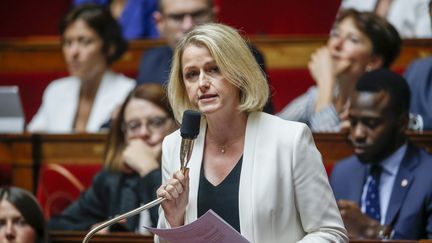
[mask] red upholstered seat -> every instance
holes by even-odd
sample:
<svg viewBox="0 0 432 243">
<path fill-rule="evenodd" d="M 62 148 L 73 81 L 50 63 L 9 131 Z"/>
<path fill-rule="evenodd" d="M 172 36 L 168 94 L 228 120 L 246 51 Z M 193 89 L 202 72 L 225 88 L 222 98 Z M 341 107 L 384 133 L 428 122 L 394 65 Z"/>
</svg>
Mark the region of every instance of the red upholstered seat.
<svg viewBox="0 0 432 243">
<path fill-rule="evenodd" d="M 272 95 L 272 99 L 276 113 L 283 108 L 292 100 L 298 96 L 306 92 L 309 87 L 315 84 L 307 69 L 300 69 L 291 69 L 287 70 L 281 69 L 274 69 L 268 70 L 268 77 L 270 81 Z"/>
<path fill-rule="evenodd" d="M 70 165 L 48 164 L 42 166 L 40 170 L 37 192 L 37 197 L 46 218 L 47 219 L 62 212 L 69 204 L 79 197 L 80 193 L 90 186 L 93 177 L 101 168 L 101 164 L 83 165 Z"/>
<path fill-rule="evenodd" d="M 324 167 L 325 165 L 325 169 L 328 176 L 330 177 L 332 170 L 334 166 L 334 164 L 325 164 Z"/>
<path fill-rule="evenodd" d="M 0 186 L 11 185 L 12 183 L 12 165 L 10 164 L 0 164 Z"/>
</svg>

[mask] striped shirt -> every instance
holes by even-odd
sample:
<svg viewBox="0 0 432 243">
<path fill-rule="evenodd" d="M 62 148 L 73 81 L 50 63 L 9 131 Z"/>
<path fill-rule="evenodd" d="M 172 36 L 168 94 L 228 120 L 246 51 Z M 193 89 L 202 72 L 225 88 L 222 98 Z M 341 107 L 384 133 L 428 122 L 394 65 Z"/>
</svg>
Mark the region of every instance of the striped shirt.
<svg viewBox="0 0 432 243">
<path fill-rule="evenodd" d="M 306 123 L 310 128 L 314 132 L 340 132 L 340 120 L 339 115 L 333 105 L 329 105 L 323 108 L 319 111 L 315 113 L 315 107 L 317 96 L 318 90 L 316 86 L 312 86 L 306 93 L 298 97 L 291 102 L 280 112 L 276 115 L 284 119 Z"/>
</svg>

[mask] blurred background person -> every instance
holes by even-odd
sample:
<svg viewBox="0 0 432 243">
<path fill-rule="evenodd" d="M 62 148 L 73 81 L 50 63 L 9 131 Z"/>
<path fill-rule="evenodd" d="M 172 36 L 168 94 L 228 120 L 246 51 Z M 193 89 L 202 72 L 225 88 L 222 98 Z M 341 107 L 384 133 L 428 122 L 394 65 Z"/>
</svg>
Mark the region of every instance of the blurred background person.
<svg viewBox="0 0 432 243">
<path fill-rule="evenodd" d="M 168 45 L 150 49 L 142 56 L 137 79 L 137 83 L 145 83 L 154 82 L 162 84 L 166 84 L 169 78 L 169 74 L 173 55 L 173 51 L 180 40 L 190 31 L 196 26 L 207 23 L 215 22 L 218 10 L 213 0 L 159 0 L 158 10 L 154 15 L 159 31 L 166 41 Z M 250 45 L 250 49 L 264 73 L 266 70 L 264 57 L 254 46 Z M 264 111 L 271 114 L 273 113 L 273 105 L 270 97 L 268 102 L 264 108 Z"/>
<path fill-rule="evenodd" d="M 425 130 L 432 130 L 432 110 L 431 106 L 432 102 L 432 57 L 427 57 L 425 58 L 416 60 L 408 66 L 404 74 L 413 95 L 411 100 L 410 107 L 411 124 L 410 127 L 414 130 L 420 131 Z"/>
<path fill-rule="evenodd" d="M 106 167 L 94 177 L 91 187 L 81 195 L 79 199 L 69 206 L 57 217 L 52 218 L 49 223 L 50 229 L 63 230 L 88 230 L 113 217 L 131 210 L 156 198 L 156 189 L 160 186 L 161 180 L 160 164 L 161 154 L 161 144 L 164 137 L 173 131 L 176 127 L 165 91 L 159 84 L 146 84 L 138 86 L 130 93 L 122 105 L 109 133 L 104 159 Z M 145 230 L 142 226 L 156 226 L 158 215 L 157 208 L 153 208 L 116 225 L 101 232 L 116 231 L 141 231 Z"/>
<path fill-rule="evenodd" d="M 173 51 L 178 42 L 191 30 L 197 25 L 213 22 L 217 14 L 217 10 L 213 3 L 213 0 L 159 0 L 158 9 L 154 14 L 154 18 L 156 22 L 158 30 L 165 39 L 167 44 L 166 46 L 152 48 L 145 52 L 141 59 L 137 81 L 139 83 L 143 83 L 154 82 L 164 84 L 168 81 Z"/>
<path fill-rule="evenodd" d="M 49 241 L 47 229 L 41 208 L 36 199 L 31 193 L 16 187 L 0 187 L 0 242 L 5 243 L 11 242 L 18 243 L 48 243 Z"/>
<path fill-rule="evenodd" d="M 415 130 L 432 130 L 432 111 L 431 107 L 432 101 L 432 55 L 423 59 L 419 59 L 412 62 L 407 68 L 404 75 L 407 81 L 410 88 L 412 94 L 412 98 L 410 103 L 411 127 Z M 429 11 L 431 17 L 432 15 L 432 0 L 429 3 Z M 432 32 L 432 26 L 431 29 Z"/>
<path fill-rule="evenodd" d="M 81 5 L 68 13 L 64 18 L 60 26 L 63 54 L 71 76 L 53 81 L 46 89 L 44 93 L 41 107 L 26 128 L 31 132 L 69 133 L 74 132 L 98 132 L 103 124 L 109 120 L 114 109 L 120 104 L 135 85 L 135 81 L 110 70 L 111 64 L 120 58 L 127 48 L 127 42 L 121 37 L 120 27 L 110 13 L 102 7 L 95 5 Z"/>
<path fill-rule="evenodd" d="M 359 77 L 365 72 L 382 67 L 388 68 L 397 57 L 401 48 L 401 40 L 395 28 L 384 19 L 372 13 L 348 9 L 340 13 L 332 30 L 326 46 L 318 49 L 311 57 L 308 67 L 312 77 L 317 85 L 312 87 L 306 93 L 298 97 L 287 105 L 278 115 L 282 118 L 307 123 L 313 132 L 337 132 L 341 130 L 341 119 L 345 119 L 346 113 L 347 101 L 354 88 Z"/>
<path fill-rule="evenodd" d="M 382 238 L 413 240 L 432 238 L 432 178 L 429 173 L 432 169 L 432 155 L 411 143 L 405 133 L 408 127 L 409 115 L 410 91 L 406 81 L 399 75 L 394 73 L 387 69 L 380 69 L 370 72 L 361 77 L 351 97 L 351 104 L 349 110 L 350 129 L 349 137 L 354 149 L 355 155 L 337 162 L 331 174 L 331 184 L 346 227 L 351 238 L 364 239 L 384 239 Z"/>
<path fill-rule="evenodd" d="M 157 8 L 158 0 L 74 0 L 73 3 L 76 7 L 78 5 L 91 3 L 101 5 L 109 9 L 113 16 L 118 22 L 120 24 L 123 36 L 126 40 L 132 40 L 146 38 L 154 39 L 159 37 L 159 33 L 157 29 L 153 15 Z"/>
<path fill-rule="evenodd" d="M 340 9 L 354 8 L 360 11 L 371 11 L 382 17 L 387 19 L 398 31 L 402 38 L 432 38 L 431 20 L 428 9 L 429 0 L 355 0 L 342 0 Z"/>
<path fill-rule="evenodd" d="M 202 114 L 201 126 L 188 167 L 184 175 L 179 168 L 180 135 L 178 131 L 164 139 L 162 168 L 163 184 L 157 191 L 158 196 L 168 199 L 161 204 L 158 228 L 166 228 L 177 227 L 192 222 L 211 209 L 251 242 L 347 242 L 346 233 L 318 151 L 315 146 L 310 131 L 305 124 L 283 120 L 271 115 L 261 112 L 268 99 L 269 92 L 267 81 L 250 51 L 248 46 L 239 33 L 230 27 L 219 24 L 205 24 L 197 27 L 185 36 L 176 49 L 168 89 L 169 96 L 176 119 L 180 122 L 183 111 L 189 109 L 199 110 Z"/>
</svg>

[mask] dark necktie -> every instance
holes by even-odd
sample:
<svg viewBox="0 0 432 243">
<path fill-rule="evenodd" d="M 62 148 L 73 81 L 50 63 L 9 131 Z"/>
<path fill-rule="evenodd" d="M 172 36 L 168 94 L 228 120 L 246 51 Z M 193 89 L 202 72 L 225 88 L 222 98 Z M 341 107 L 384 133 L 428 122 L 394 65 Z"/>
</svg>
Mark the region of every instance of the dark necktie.
<svg viewBox="0 0 432 243">
<path fill-rule="evenodd" d="M 370 170 L 369 178 L 370 177 L 371 177 L 370 182 L 368 185 L 366 195 L 366 201 L 365 199 L 366 207 L 366 214 L 372 218 L 373 218 L 380 222 L 381 219 L 380 210 L 379 185 L 380 181 L 380 177 L 382 169 L 381 166 L 377 165 L 373 165 Z"/>
</svg>

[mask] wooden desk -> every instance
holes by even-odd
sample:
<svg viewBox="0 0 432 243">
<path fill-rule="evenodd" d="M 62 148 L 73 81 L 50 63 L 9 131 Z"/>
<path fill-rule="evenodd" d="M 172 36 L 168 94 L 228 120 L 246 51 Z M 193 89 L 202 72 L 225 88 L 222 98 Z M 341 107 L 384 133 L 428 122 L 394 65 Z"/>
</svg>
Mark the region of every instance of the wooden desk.
<svg viewBox="0 0 432 243">
<path fill-rule="evenodd" d="M 34 134 L 33 137 L 34 149 L 37 150 L 37 154 L 36 158 L 40 160 L 40 164 L 56 163 L 63 164 L 98 164 L 102 163 L 105 140 L 106 140 L 106 134 Z"/>
<path fill-rule="evenodd" d="M 349 156 L 353 154 L 353 149 L 348 139 L 346 134 L 336 133 L 313 133 L 314 140 L 318 149 L 321 153 L 325 164 L 333 164 L 337 161 L 341 159 Z M 427 151 L 432 152 L 432 132 L 426 132 L 422 133 L 408 133 L 409 139 L 415 144 L 426 149 Z"/>
<path fill-rule="evenodd" d="M 105 134 L 70 134 L 66 135 L 42 134 L 12 134 L 6 135 L 4 134 L 0 136 L 0 163 L 12 164 L 12 184 L 26 189 L 31 191 L 35 191 L 35 181 L 37 176 L 37 172 L 40 165 L 52 163 L 65 164 L 101 164 L 106 136 Z M 317 147 L 322 154 L 324 163 L 330 165 L 341 159 L 353 154 L 352 147 L 347 139 L 346 135 L 338 133 L 317 133 L 313 135 Z M 416 144 L 432 151 L 432 132 L 419 134 L 413 133 L 409 134 L 409 139 Z"/>
<path fill-rule="evenodd" d="M 53 72 L 66 71 L 66 67 L 62 54 L 59 38 L 21 38 L 23 39 L 4 40 L 0 41 L 0 73 L 11 72 Z M 247 38 L 263 53 L 266 60 L 266 65 L 268 70 L 283 69 L 296 69 L 301 68 L 306 69 L 311 54 L 319 47 L 325 45 L 328 36 L 251 36 Z M 151 48 L 166 44 L 163 40 L 138 40 L 130 42 L 128 51 L 123 56 L 114 66 L 115 70 L 122 72 L 136 72 L 142 55 L 146 51 Z M 430 55 L 432 55 L 432 39 L 404 39 L 401 54 L 396 61 L 393 67 L 398 69 L 406 67 L 412 60 Z"/>
<path fill-rule="evenodd" d="M 348 242 L 353 243 L 417 243 L 420 241 L 412 240 L 351 240 Z"/>
<path fill-rule="evenodd" d="M 7 164 L 11 165 L 12 169 L 11 174 L 12 184 L 26 189 L 33 190 L 33 178 L 34 164 L 32 144 L 32 138 L 30 134 L 0 134 L 0 164 Z"/>
<path fill-rule="evenodd" d="M 137 234 L 131 233 L 111 233 L 108 235 L 96 235 L 91 238 L 90 243 L 96 242 L 117 243 L 153 243 L 153 236 L 145 236 Z M 51 231 L 50 234 L 51 239 L 51 243 L 81 243 L 87 233 L 88 232 L 70 231 Z"/>
<path fill-rule="evenodd" d="M 13 185 L 35 192 L 37 179 L 37 173 L 42 164 L 56 163 L 59 164 L 102 164 L 103 152 L 106 136 L 105 134 L 19 134 L 0 134 L 0 163 L 12 164 L 12 185 Z"/>
<path fill-rule="evenodd" d="M 118 243 L 148 243 L 153 242 L 153 236 L 144 236 L 131 233 L 111 233 L 108 235 L 96 235 L 91 238 L 90 242 L 95 242 Z M 61 231 L 51 231 L 50 234 L 52 243 L 81 243 L 87 232 Z M 378 240 L 350 240 L 350 243 L 412 243 L 432 243 L 432 240 L 411 241 L 413 240 L 388 240 L 384 241 Z"/>
<path fill-rule="evenodd" d="M 60 38 L 22 38 L 6 40 L 0 40 L 0 82 L 4 85 L 18 85 L 22 96 L 22 100 L 27 122 L 29 122 L 39 107 L 45 86 L 51 81 L 68 75 L 67 68 L 61 50 Z M 250 40 L 263 55 L 266 63 L 266 68 L 272 93 L 272 99 L 275 111 L 278 112 L 296 97 L 305 92 L 310 86 L 315 84 L 308 71 L 307 64 L 312 53 L 318 48 L 326 44 L 327 36 L 249 36 Z M 113 66 L 114 70 L 134 78 L 137 77 L 141 56 L 151 48 L 166 44 L 163 40 L 139 40 L 130 42 L 129 49 Z M 391 68 L 399 72 L 403 72 L 407 65 L 415 59 L 432 55 L 432 39 L 408 39 L 403 41 L 403 47 L 400 55 Z"/>
</svg>

